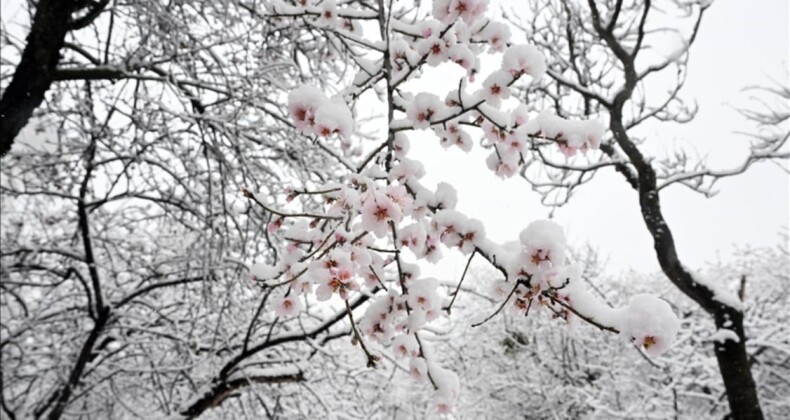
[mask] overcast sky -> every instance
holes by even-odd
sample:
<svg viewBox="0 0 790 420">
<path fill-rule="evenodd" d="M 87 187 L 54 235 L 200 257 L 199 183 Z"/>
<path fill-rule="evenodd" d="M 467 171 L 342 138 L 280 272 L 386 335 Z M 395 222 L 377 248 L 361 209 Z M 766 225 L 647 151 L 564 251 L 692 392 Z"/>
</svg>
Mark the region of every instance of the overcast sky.
<svg viewBox="0 0 790 420">
<path fill-rule="evenodd" d="M 663 126 L 650 132 L 649 140 L 672 150 L 676 144 L 686 144 L 707 158 L 712 168 L 724 168 L 736 165 L 744 159 L 748 138 L 734 132 L 755 130 L 734 109 L 757 104 L 748 102 L 750 93 L 741 91 L 744 87 L 757 84 L 769 85 L 772 79 L 787 83 L 788 46 L 788 2 L 773 0 L 745 2 L 737 0 L 716 0 L 709 10 L 696 43 L 692 48 L 688 79 L 684 97 L 697 100 L 700 109 L 696 119 L 687 125 L 674 127 Z M 790 221 L 790 177 L 775 164 L 762 163 L 754 166 L 744 175 L 720 181 L 717 185 L 718 195 L 709 199 L 678 186 L 662 190 L 661 198 L 665 216 L 674 235 L 681 260 L 691 268 L 703 268 L 706 263 L 726 259 L 736 247 L 777 245 L 782 239 L 779 233 Z M 607 272 L 613 274 L 629 269 L 646 272 L 659 270 L 651 240 L 640 214 L 636 195 L 615 171 L 603 171 L 590 184 L 581 188 L 569 205 L 557 211 L 553 218 L 564 227 L 573 244 L 591 243 L 608 261 Z M 432 134 L 413 138 L 412 146 L 426 165 L 428 182 L 446 181 L 456 185 L 459 191 L 459 210 L 484 221 L 490 238 L 499 241 L 516 240 L 519 231 L 534 219 L 547 217 L 549 210 L 540 205 L 539 198 L 521 178 L 502 181 L 485 167 L 484 154 L 480 149 L 468 155 L 456 149 L 444 151 Z M 459 277 L 465 260 L 455 255 L 450 265 L 430 272 Z M 430 84 L 447 76 L 440 74 L 433 77 Z"/>
</svg>

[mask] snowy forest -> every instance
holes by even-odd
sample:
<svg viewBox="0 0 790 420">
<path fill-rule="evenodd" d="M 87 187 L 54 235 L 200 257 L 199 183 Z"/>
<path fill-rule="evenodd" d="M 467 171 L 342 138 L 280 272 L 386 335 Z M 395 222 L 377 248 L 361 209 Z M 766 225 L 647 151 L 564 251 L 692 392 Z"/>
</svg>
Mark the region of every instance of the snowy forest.
<svg viewBox="0 0 790 420">
<path fill-rule="evenodd" d="M 721 0 L 1 0 L 0 58 L 0 419 L 790 419 L 790 167 L 790 82 L 788 78 L 788 22 L 777 34 L 725 19 L 746 3 Z M 695 87 L 706 81 L 737 93 L 709 122 L 710 100 Z M 730 77 L 710 59 L 713 49 L 737 66 L 760 67 L 753 78 Z M 745 49 L 705 37 L 716 21 L 747 41 Z M 788 16 L 788 2 L 767 1 L 741 12 Z M 779 72 L 748 62 L 747 50 L 772 60 Z"/>
</svg>

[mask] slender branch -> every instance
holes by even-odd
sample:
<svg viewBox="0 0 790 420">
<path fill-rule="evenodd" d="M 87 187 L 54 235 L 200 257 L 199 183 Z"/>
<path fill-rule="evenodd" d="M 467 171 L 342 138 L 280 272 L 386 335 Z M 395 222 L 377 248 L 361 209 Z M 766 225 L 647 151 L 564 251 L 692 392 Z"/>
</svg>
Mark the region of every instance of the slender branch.
<svg viewBox="0 0 790 420">
<path fill-rule="evenodd" d="M 447 313 L 449 314 L 451 313 L 451 309 L 458 295 L 472 260 L 477 253 L 477 250 L 474 250 L 470 256 L 465 267 L 461 278 L 454 292 L 453 291 L 453 296 L 450 303 L 446 309 Z"/>
</svg>

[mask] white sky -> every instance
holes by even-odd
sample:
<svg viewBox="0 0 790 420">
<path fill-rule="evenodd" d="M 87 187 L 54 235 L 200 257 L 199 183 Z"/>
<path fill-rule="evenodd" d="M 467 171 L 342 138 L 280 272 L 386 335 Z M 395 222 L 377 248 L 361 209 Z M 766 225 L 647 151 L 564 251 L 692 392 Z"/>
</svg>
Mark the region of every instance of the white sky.
<svg viewBox="0 0 790 420">
<path fill-rule="evenodd" d="M 773 0 L 742 1 L 736 0 L 716 0 L 704 19 L 699 37 L 692 49 L 684 97 L 697 101 L 699 109 L 696 119 L 687 125 L 672 127 L 664 125 L 652 132 L 648 140 L 671 150 L 675 144 L 689 144 L 715 168 L 731 167 L 742 161 L 749 140 L 735 131 L 752 131 L 755 127 L 744 120 L 733 108 L 758 104 L 747 102 L 749 94 L 742 91 L 744 87 L 757 84 L 768 85 L 772 79 L 786 83 L 790 34 L 788 30 L 788 2 Z M 718 196 L 708 199 L 681 186 L 670 187 L 661 193 L 664 214 L 674 235 L 681 261 L 693 268 L 702 268 L 705 263 L 727 258 L 736 247 L 774 245 L 783 239 L 778 234 L 790 221 L 790 177 L 773 163 L 761 163 L 754 166 L 745 174 L 717 183 Z M 613 274 L 629 269 L 646 272 L 659 270 L 652 243 L 641 217 L 635 193 L 614 170 L 604 170 L 590 183 L 577 190 L 569 205 L 555 212 L 554 219 L 565 228 L 572 244 L 592 244 L 608 262 L 606 272 Z M 412 149 L 423 162 L 428 173 L 426 183 L 445 181 L 455 185 L 459 193 L 459 210 L 484 222 L 489 236 L 496 241 L 516 240 L 519 231 L 535 218 L 545 218 L 549 213 L 523 179 L 499 180 L 485 166 L 485 154 L 478 148 L 467 156 L 458 149 L 442 150 L 433 134 L 412 137 Z M 430 271 L 431 275 L 460 277 L 465 261 L 457 252 L 450 252 L 454 257 Z M 443 70 L 432 76 L 426 72 L 426 87 L 452 78 Z"/>
</svg>

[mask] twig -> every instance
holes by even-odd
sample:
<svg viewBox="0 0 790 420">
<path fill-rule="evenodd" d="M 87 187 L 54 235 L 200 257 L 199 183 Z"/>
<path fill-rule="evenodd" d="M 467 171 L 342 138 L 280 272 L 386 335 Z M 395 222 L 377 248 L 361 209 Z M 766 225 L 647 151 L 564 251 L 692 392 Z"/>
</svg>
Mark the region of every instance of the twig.
<svg viewBox="0 0 790 420">
<path fill-rule="evenodd" d="M 449 315 L 451 313 L 451 309 L 456 299 L 466 275 L 469 268 L 472 260 L 476 254 L 477 250 L 473 251 L 468 260 L 464 270 L 461 278 L 453 294 L 452 300 L 446 309 L 446 311 Z"/>
</svg>

